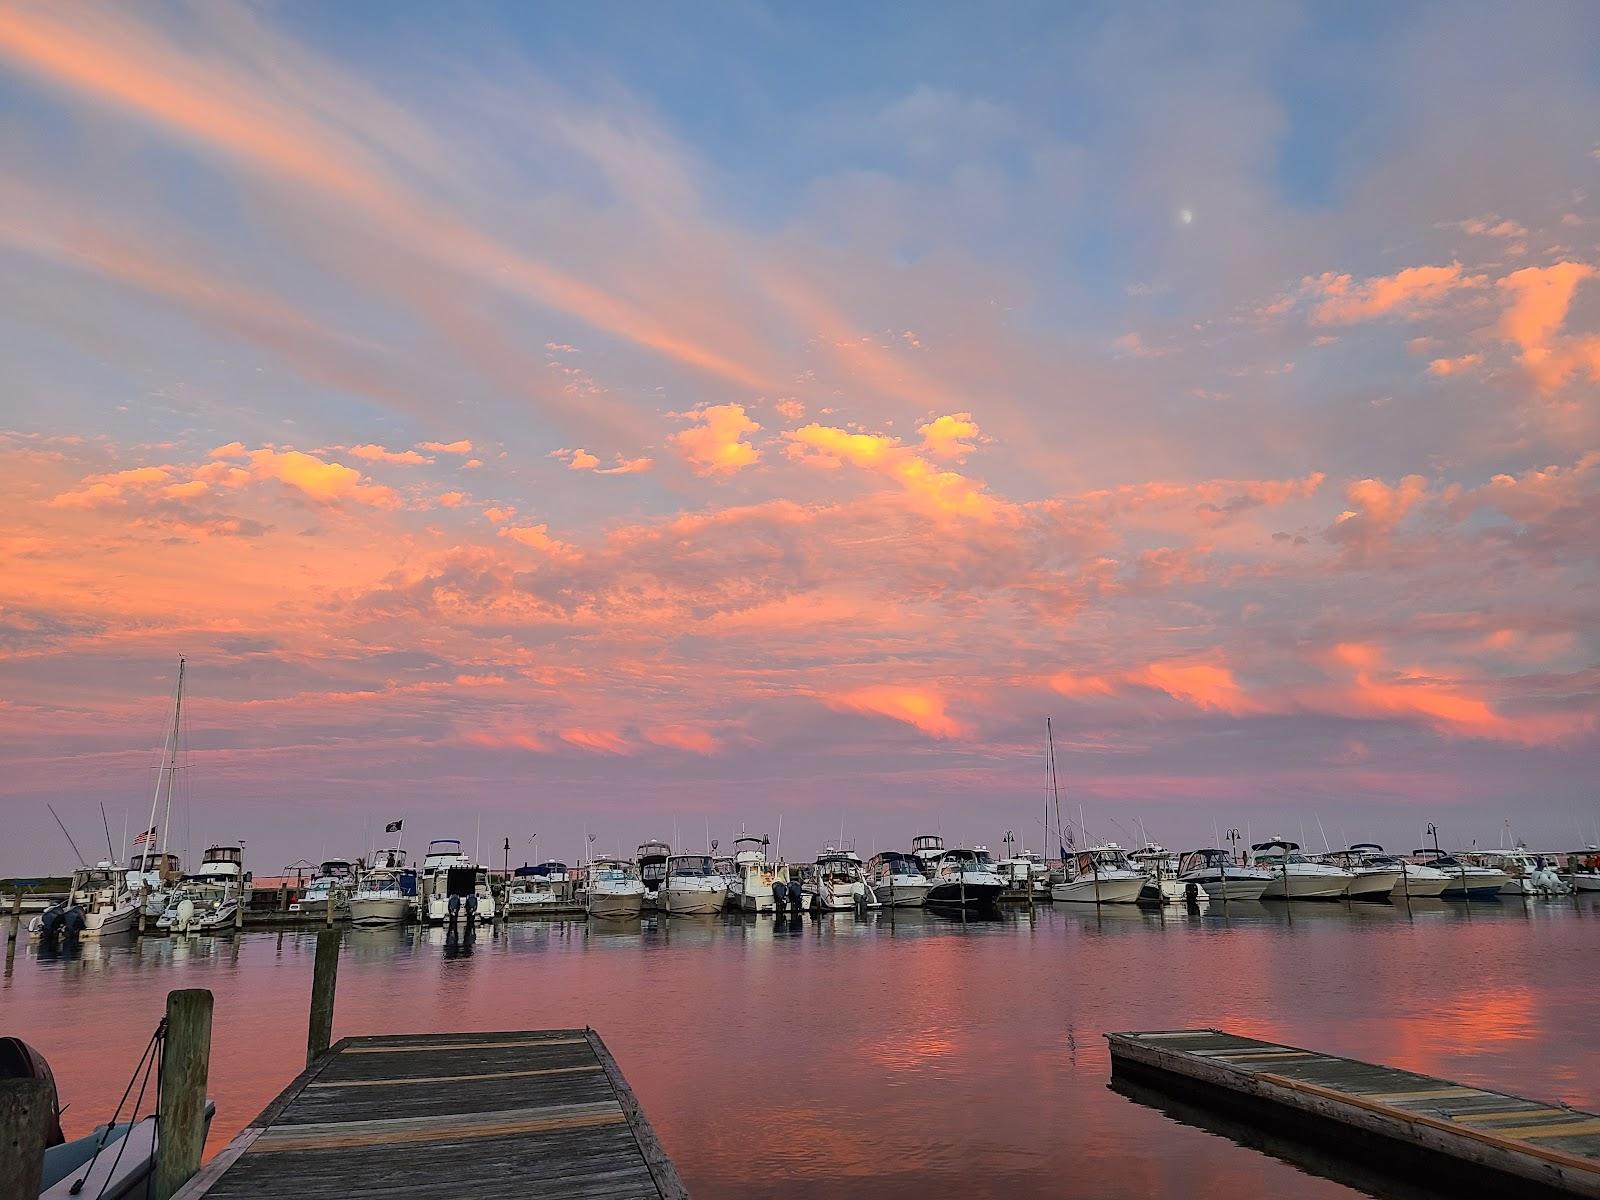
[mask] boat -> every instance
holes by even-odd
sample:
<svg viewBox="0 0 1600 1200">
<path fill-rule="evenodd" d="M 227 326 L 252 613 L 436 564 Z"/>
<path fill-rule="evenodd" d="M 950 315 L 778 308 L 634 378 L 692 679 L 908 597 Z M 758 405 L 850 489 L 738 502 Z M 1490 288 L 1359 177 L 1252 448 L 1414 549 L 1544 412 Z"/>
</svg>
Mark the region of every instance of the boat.
<svg viewBox="0 0 1600 1200">
<path fill-rule="evenodd" d="M 594 917 L 628 919 L 640 916 L 645 896 L 645 887 L 634 864 L 621 859 L 599 859 L 590 864 L 586 903 L 589 915 Z"/>
<path fill-rule="evenodd" d="M 1250 866 L 1264 870 L 1272 875 L 1272 880 L 1262 894 L 1262 899 L 1295 900 L 1336 900 L 1342 898 L 1355 877 L 1353 872 L 1331 864 L 1310 861 L 1302 854 L 1298 843 L 1276 838 L 1269 841 L 1252 845 L 1248 862 Z"/>
<path fill-rule="evenodd" d="M 637 853 L 637 861 L 645 892 L 643 907 L 648 910 L 661 908 L 660 890 L 666 876 L 667 862 L 671 855 L 671 847 L 657 839 L 639 845 Z"/>
<path fill-rule="evenodd" d="M 1001 899 L 1010 901 L 1042 903 L 1050 901 L 1050 872 L 1048 864 L 1042 854 L 1024 851 L 999 861 L 994 865 L 995 871 L 1007 885 Z"/>
<path fill-rule="evenodd" d="M 1438 850 L 1418 849 L 1413 858 L 1444 873 L 1449 878 L 1439 895 L 1445 899 L 1489 900 L 1496 898 L 1511 878 L 1506 872 L 1493 868 L 1474 865 L 1461 855 L 1444 853 Z"/>
<path fill-rule="evenodd" d="M 674 916 L 718 914 L 726 904 L 727 880 L 716 868 L 712 856 L 703 854 L 674 854 L 667 858 L 664 877 L 658 892 L 658 903 L 662 911 Z"/>
<path fill-rule="evenodd" d="M 938 857 L 929 873 L 929 888 L 925 901 L 929 907 L 980 910 L 994 908 L 1005 888 L 1005 881 L 995 870 L 985 851 L 979 847 L 972 849 L 947 849 Z"/>
<path fill-rule="evenodd" d="M 525 865 L 516 869 L 505 893 L 505 907 L 508 914 L 527 914 L 559 911 L 582 906 L 566 863 L 552 860 L 533 866 Z"/>
<path fill-rule="evenodd" d="M 1397 881 L 1390 892 L 1391 897 L 1428 898 L 1438 897 L 1450 880 L 1448 875 L 1427 865 L 1410 862 L 1399 856 L 1386 852 L 1382 846 L 1374 843 L 1356 843 L 1349 849 L 1359 855 L 1363 864 L 1386 867 L 1395 871 Z"/>
<path fill-rule="evenodd" d="M 1271 874 L 1265 871 L 1235 864 L 1227 851 L 1209 847 L 1186 852 L 1179 860 L 1177 879 L 1186 888 L 1193 886 L 1199 890 L 1194 899 L 1206 898 L 1216 902 L 1258 901 L 1272 880 Z"/>
<path fill-rule="evenodd" d="M 897 851 L 885 851 L 874 856 L 867 864 L 868 881 L 880 903 L 889 907 L 920 907 L 925 904 L 932 882 L 918 858 L 911 854 Z"/>
<path fill-rule="evenodd" d="M 829 844 L 817 858 L 806 889 L 807 906 L 818 911 L 851 911 L 861 907 L 880 907 L 879 902 L 867 881 L 865 867 L 858 854 L 852 850 L 840 850 Z"/>
<path fill-rule="evenodd" d="M 1066 878 L 1052 885 L 1052 898 L 1055 902 L 1107 904 L 1137 903 L 1146 883 L 1146 875 L 1134 866 L 1122 848 L 1114 842 L 1078 851 L 1066 865 Z"/>
<path fill-rule="evenodd" d="M 1367 854 L 1365 843 L 1338 851 L 1329 851 L 1312 857 L 1311 861 L 1327 864 L 1347 871 L 1353 876 L 1344 894 L 1351 899 L 1386 901 L 1401 883 L 1402 871 L 1399 865 L 1381 861 Z"/>
<path fill-rule="evenodd" d="M 333 859 L 320 864 L 316 875 L 297 900 L 287 905 L 290 912 L 316 915 L 325 914 L 329 897 L 333 897 L 335 912 L 342 912 L 348 909 L 350 895 L 356 884 L 355 867 L 347 860 Z"/>
<path fill-rule="evenodd" d="M 945 852 L 944 842 L 940 835 L 924 835 L 913 837 L 911 855 L 919 862 L 925 873 L 931 875 L 932 869 Z"/>
<path fill-rule="evenodd" d="M 1191 897 L 1189 888 L 1178 880 L 1178 858 L 1169 849 L 1148 840 L 1144 845 L 1128 854 L 1129 861 L 1146 876 L 1146 882 L 1138 898 L 1139 903 L 1148 905 L 1183 904 L 1206 898 L 1202 891 Z"/>
<path fill-rule="evenodd" d="M 1543 856 L 1532 854 L 1524 846 L 1511 850 L 1482 851 L 1472 856 L 1473 865 L 1484 866 L 1500 870 L 1508 875 L 1508 882 L 1501 887 L 1501 895 L 1556 896 L 1570 894 L 1570 888 Z"/>
<path fill-rule="evenodd" d="M 150 1193 L 155 1161 L 157 1122 L 156 1116 L 99 1125 L 83 1137 L 65 1139 L 60 1122 L 61 1106 L 53 1074 L 41 1053 L 18 1037 L 0 1037 L 0 1079 L 35 1080 L 46 1084 L 48 1108 L 43 1120 L 44 1147 L 40 1168 L 39 1200 L 71 1200 L 74 1196 L 92 1200 L 142 1200 Z M 214 1115 L 215 1105 L 208 1097 L 202 1110 L 205 1134 Z"/>
<path fill-rule="evenodd" d="M 1589 844 L 1584 851 L 1567 853 L 1567 881 L 1571 890 L 1578 892 L 1591 892 L 1600 891 L 1600 848 Z"/>
<path fill-rule="evenodd" d="M 229 930 L 235 927 L 239 902 L 238 884 L 228 883 L 219 884 L 190 879 L 168 892 L 168 905 L 155 924 L 158 931 L 175 934 L 212 933 Z"/>
<path fill-rule="evenodd" d="M 742 834 L 735 839 L 733 857 L 734 875 L 730 882 L 727 895 L 727 906 L 738 911 L 762 913 L 775 911 L 774 884 L 787 885 L 789 874 L 787 866 L 772 864 L 769 860 L 769 839 Z"/>
<path fill-rule="evenodd" d="M 139 900 L 145 918 L 158 918 L 167 908 L 169 891 L 181 878 L 176 855 L 168 853 L 168 835 L 170 831 L 172 803 L 177 777 L 183 730 L 182 715 L 187 661 L 180 655 L 176 677 L 172 719 L 165 729 L 161 760 L 158 764 L 148 826 L 132 840 L 134 847 L 144 847 L 135 861 L 139 862 Z M 159 830 L 161 846 L 152 871 L 150 861 Z M 158 811 L 164 812 L 158 826 L 157 819 Z M 164 811 L 160 805 L 165 794 Z"/>
<path fill-rule="evenodd" d="M 74 872 L 67 896 L 31 919 L 27 925 L 30 938 L 49 939 L 59 936 L 99 938 L 129 933 L 136 927 L 141 905 L 139 895 L 126 889 L 126 870 L 106 860 L 93 867 L 82 867 Z"/>
<path fill-rule="evenodd" d="M 178 854 L 157 852 L 153 850 L 132 854 L 124 877 L 127 890 L 143 898 L 144 913 L 149 919 L 158 917 L 166 907 L 165 892 L 183 877 Z"/>
<path fill-rule="evenodd" d="M 473 863 L 464 852 L 458 839 L 436 839 L 431 841 L 424 857 L 419 880 L 419 909 L 424 920 L 431 924 L 453 923 L 462 914 L 481 923 L 493 920 L 495 903 L 489 887 L 486 869 Z"/>
<path fill-rule="evenodd" d="M 369 927 L 403 924 L 412 918 L 417 897 L 417 874 L 409 866 L 408 857 L 403 849 L 396 847 L 375 851 L 372 866 L 362 873 L 348 904 L 353 925 Z"/>
</svg>

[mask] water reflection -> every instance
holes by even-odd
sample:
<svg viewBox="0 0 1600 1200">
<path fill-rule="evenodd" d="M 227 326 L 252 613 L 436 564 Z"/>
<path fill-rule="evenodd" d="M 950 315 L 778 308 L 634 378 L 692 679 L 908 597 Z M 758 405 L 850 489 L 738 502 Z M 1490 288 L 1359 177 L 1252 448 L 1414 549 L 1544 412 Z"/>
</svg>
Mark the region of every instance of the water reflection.
<svg viewBox="0 0 1600 1200">
<path fill-rule="evenodd" d="M 1592 957 L 1595 902 L 1518 900 L 1473 908 L 1436 900 L 1386 905 L 1236 903 L 1160 909 L 1060 905 L 977 920 L 912 909 L 802 916 L 526 920 L 488 929 L 388 928 L 344 931 L 334 1034 L 594 1025 L 605 1036 L 692 1190 L 701 1198 L 748 1193 L 753 1180 L 781 1180 L 784 1195 L 887 1198 L 957 1190 L 974 1195 L 1072 1193 L 1105 1196 L 1345 1196 L 1361 1177 L 1320 1178 L 1317 1165 L 1270 1147 L 1264 1156 L 1108 1091 L 1107 1030 L 1211 1025 L 1585 1106 L 1600 1105 L 1592 982 L 1573 966 Z M 116 1100 L 108 1081 L 126 1077 L 174 987 L 204 986 L 216 993 L 213 1150 L 253 1117 L 293 1074 L 291 1047 L 303 1045 L 316 929 L 80 945 L 70 956 L 23 944 L 0 990 L 6 1027 L 45 1049 L 67 1100 L 69 1133 L 89 1129 Z"/>
</svg>

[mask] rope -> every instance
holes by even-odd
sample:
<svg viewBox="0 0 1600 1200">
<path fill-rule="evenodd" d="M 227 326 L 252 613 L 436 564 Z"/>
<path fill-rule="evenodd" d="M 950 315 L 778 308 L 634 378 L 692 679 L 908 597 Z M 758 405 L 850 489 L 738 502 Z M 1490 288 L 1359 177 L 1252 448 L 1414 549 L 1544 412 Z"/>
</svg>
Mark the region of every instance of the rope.
<svg viewBox="0 0 1600 1200">
<path fill-rule="evenodd" d="M 133 1089 L 135 1082 L 139 1082 L 139 1091 L 129 1116 L 127 1131 L 119 1141 L 117 1152 L 96 1200 L 101 1200 L 115 1176 L 133 1129 L 138 1122 L 138 1114 L 153 1070 L 156 1075 L 156 1109 L 159 1113 L 161 1090 L 160 1069 L 166 1029 L 166 1018 L 162 1017 L 153 1033 L 108 1124 L 99 1139 L 94 1153 L 82 1174 L 74 1182 L 68 1192 L 75 1197 L 81 1193 L 106 1144 L 116 1127 L 124 1105 Z"/>
</svg>

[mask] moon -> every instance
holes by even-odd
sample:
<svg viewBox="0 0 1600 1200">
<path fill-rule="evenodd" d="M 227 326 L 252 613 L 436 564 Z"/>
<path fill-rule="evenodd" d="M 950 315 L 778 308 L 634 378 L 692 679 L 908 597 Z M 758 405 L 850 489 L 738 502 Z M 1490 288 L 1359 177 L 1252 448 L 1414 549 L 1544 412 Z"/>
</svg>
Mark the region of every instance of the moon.
<svg viewBox="0 0 1600 1200">
<path fill-rule="evenodd" d="M 1184 225 L 1189 225 L 1193 223 L 1194 218 L 1194 214 L 1192 210 L 1188 208 L 1184 208 L 1179 211 L 1178 216 L 1180 223 Z"/>
</svg>

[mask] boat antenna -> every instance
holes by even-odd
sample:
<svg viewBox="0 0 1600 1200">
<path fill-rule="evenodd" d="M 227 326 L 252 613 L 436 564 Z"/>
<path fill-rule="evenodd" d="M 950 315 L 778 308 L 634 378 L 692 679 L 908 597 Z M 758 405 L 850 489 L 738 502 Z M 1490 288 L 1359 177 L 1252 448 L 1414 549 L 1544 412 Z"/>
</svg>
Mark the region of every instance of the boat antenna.
<svg viewBox="0 0 1600 1200">
<path fill-rule="evenodd" d="M 1320 819 L 1320 814 L 1314 814 L 1319 829 L 1319 833 L 1324 841 L 1325 847 L 1325 851 L 1331 852 L 1331 845 L 1329 845 L 1328 839 Z"/>
<path fill-rule="evenodd" d="M 781 842 L 783 815 L 780 811 L 778 822 L 778 831 L 774 850 L 779 856 L 778 861 L 781 861 Z"/>
<path fill-rule="evenodd" d="M 109 830 L 109 825 L 103 802 L 100 802 L 100 808 L 108 849 L 108 857 L 115 865 L 116 859 L 116 855 Z"/>
<path fill-rule="evenodd" d="M 47 803 L 47 807 L 63 833 L 82 867 L 87 867 L 88 865 L 64 824 L 52 806 Z"/>
</svg>

